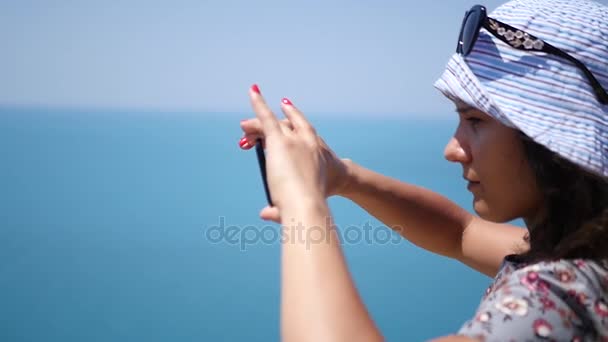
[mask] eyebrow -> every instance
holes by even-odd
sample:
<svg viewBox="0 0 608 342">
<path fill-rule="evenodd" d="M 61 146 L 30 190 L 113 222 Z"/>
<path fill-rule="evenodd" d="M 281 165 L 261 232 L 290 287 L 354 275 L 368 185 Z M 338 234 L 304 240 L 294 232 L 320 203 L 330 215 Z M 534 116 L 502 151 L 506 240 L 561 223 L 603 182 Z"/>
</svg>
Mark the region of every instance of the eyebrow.
<svg viewBox="0 0 608 342">
<path fill-rule="evenodd" d="M 473 107 L 472 107 L 465 105 L 457 105 L 455 109 L 456 112 L 460 114 L 466 114 L 472 111 L 477 110 Z"/>
<path fill-rule="evenodd" d="M 476 110 L 476 108 L 469 105 L 463 101 L 459 99 L 457 99 L 454 101 L 455 107 L 456 105 L 455 111 L 460 114 L 466 114 L 474 110 Z"/>
</svg>

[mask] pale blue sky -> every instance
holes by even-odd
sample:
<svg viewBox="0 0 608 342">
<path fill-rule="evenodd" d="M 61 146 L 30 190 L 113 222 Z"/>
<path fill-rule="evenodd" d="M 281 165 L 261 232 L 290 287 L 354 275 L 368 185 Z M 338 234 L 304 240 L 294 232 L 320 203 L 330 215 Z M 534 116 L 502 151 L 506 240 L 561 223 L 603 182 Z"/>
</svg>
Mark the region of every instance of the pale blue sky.
<svg viewBox="0 0 608 342">
<path fill-rule="evenodd" d="M 349 1 L 317 0 L 293 2 L 273 0 L 249 1 L 235 0 L 193 1 L 53 1 L 4 0 L 0 2 L 0 40 L 2 44 L 0 61 L 0 105 L 33 105 L 38 106 L 249 112 L 247 88 L 256 81 L 270 102 L 277 104 L 282 96 L 288 96 L 305 111 L 328 113 L 410 114 L 433 115 L 444 113 L 452 107 L 432 86 L 455 48 L 458 29 L 465 10 L 479 1 L 458 0 L 444 1 Z M 504 1 L 491 0 L 483 3 L 491 10 Z"/>
</svg>

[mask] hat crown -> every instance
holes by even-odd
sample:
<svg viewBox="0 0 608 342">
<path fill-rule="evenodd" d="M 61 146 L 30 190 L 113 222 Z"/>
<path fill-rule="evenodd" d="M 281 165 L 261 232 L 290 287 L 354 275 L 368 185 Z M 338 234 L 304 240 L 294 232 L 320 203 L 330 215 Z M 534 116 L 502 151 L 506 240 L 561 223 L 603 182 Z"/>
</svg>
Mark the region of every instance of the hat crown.
<svg viewBox="0 0 608 342">
<path fill-rule="evenodd" d="M 568 53 L 583 63 L 594 75 L 604 88 L 608 90 L 608 7 L 597 2 L 589 0 L 512 0 L 496 8 L 489 16 L 531 34 Z"/>
</svg>

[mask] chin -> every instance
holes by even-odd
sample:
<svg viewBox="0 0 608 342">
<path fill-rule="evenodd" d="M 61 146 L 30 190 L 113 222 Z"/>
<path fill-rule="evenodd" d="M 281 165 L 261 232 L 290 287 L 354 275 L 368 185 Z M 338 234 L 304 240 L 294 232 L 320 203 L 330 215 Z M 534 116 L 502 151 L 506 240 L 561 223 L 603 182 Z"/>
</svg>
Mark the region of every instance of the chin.
<svg viewBox="0 0 608 342">
<path fill-rule="evenodd" d="M 509 214 L 496 209 L 491 207 L 484 201 L 475 199 L 473 204 L 473 208 L 476 214 L 481 218 L 485 220 L 497 223 L 505 223 L 510 221 L 516 218 Z"/>
</svg>

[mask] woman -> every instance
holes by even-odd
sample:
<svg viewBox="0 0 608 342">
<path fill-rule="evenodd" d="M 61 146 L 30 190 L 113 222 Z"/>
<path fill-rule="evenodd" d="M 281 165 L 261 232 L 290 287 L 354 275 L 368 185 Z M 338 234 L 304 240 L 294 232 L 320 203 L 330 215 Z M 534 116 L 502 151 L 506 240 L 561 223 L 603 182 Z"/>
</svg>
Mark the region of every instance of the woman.
<svg viewBox="0 0 608 342">
<path fill-rule="evenodd" d="M 457 49 L 436 87 L 454 102 L 460 119 L 456 132 L 444 151 L 446 159 L 460 164 L 474 198 L 475 217 L 437 193 L 380 175 L 349 160 L 338 158 L 316 133 L 304 116 L 287 98 L 280 105 L 287 119 L 277 120 L 265 103 L 256 85 L 249 91 L 256 118 L 241 122 L 245 135 L 240 143 L 243 149 L 251 148 L 259 137 L 263 138 L 267 152 L 268 183 L 275 205 L 263 209 L 260 217 L 287 225 L 295 220 L 307 227 L 324 227 L 326 234 L 335 237 L 326 198 L 335 194 L 347 197 L 389 226 L 407 227 L 398 233 L 425 249 L 457 259 L 494 279 L 474 316 L 455 334 L 439 341 L 510 340 L 608 341 L 608 94 L 608 8 L 588 0 L 509 1 L 487 17 L 484 7 L 475 6 L 465 14 Z M 338 242 L 335 238 L 326 243 L 308 245 L 293 241 L 282 246 L 282 285 L 281 332 L 284 340 L 374 341 L 383 339 L 362 303 L 350 277 Z M 527 225 L 525 230 L 504 223 L 522 217 Z"/>
</svg>

